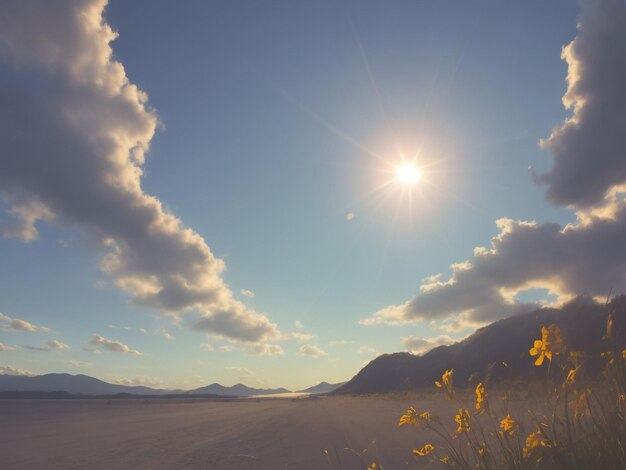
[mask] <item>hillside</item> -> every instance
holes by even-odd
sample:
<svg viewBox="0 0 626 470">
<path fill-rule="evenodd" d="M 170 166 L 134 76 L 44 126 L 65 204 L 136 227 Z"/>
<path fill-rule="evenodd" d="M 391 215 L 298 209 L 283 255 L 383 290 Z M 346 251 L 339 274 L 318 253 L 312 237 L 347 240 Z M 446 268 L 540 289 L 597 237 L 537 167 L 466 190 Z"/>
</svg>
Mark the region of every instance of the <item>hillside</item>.
<svg viewBox="0 0 626 470">
<path fill-rule="evenodd" d="M 316 385 L 299 391 L 301 393 L 321 394 L 325 393 L 329 393 L 337 389 L 345 384 L 347 382 L 344 382 L 333 384 L 324 381 Z"/>
<path fill-rule="evenodd" d="M 517 377 L 537 377 L 546 372 L 533 366 L 528 351 L 534 340 L 540 338 L 540 326 L 555 323 L 560 327 L 564 340 L 570 349 L 598 353 L 603 350 L 602 338 L 605 333 L 608 311 L 615 309 L 618 313 L 615 324 L 624 339 L 626 328 L 626 297 L 622 296 L 612 301 L 608 308 L 584 297 L 577 298 L 560 309 L 546 308 L 501 320 L 480 329 L 464 340 L 449 346 L 440 346 L 421 356 L 404 353 L 385 354 L 373 360 L 348 382 L 332 394 L 371 394 L 403 391 L 433 386 L 434 381 L 439 379 L 443 371 L 454 368 L 456 385 L 463 386 L 474 372 L 483 381 L 489 365 L 493 363 L 498 364 L 490 370 L 493 380 Z"/>
</svg>

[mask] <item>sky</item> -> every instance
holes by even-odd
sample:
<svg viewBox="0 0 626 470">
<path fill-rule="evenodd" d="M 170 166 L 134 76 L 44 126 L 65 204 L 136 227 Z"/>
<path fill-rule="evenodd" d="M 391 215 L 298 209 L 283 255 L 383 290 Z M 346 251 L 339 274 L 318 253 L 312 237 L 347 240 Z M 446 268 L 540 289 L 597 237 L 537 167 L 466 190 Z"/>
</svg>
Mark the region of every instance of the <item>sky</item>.
<svg viewBox="0 0 626 470">
<path fill-rule="evenodd" d="M 484 324 L 545 305 L 557 305 L 581 293 L 599 298 L 623 292 L 626 279 L 626 208 L 622 194 L 626 177 L 626 4 L 623 0 L 485 1 L 221 1 L 9 0 L 0 4 L 0 372 L 9 374 L 80 373 L 117 383 L 188 389 L 212 383 L 300 389 L 317 383 L 346 381 L 378 354 L 405 351 L 416 353 L 463 338 Z M 408 162 L 419 169 L 422 178 L 412 186 L 398 182 L 395 169 Z"/>
</svg>

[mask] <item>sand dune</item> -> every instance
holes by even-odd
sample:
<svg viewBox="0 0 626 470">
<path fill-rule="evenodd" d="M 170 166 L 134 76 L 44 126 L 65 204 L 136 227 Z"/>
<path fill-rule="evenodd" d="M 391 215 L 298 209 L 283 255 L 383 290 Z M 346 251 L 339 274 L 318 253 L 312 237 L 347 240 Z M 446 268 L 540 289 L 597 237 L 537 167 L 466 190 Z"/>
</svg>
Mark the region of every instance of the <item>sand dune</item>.
<svg viewBox="0 0 626 470">
<path fill-rule="evenodd" d="M 37 469 L 41 468 L 82 469 L 316 469 L 329 469 L 323 450 L 328 449 L 334 461 L 339 455 L 342 469 L 364 469 L 363 463 L 378 459 L 389 469 L 406 468 L 411 458 L 411 449 L 422 443 L 416 429 L 397 428 L 397 419 L 409 405 L 419 405 L 414 397 L 376 398 L 327 397 L 308 399 L 270 399 L 221 402 L 184 402 L 125 400 L 107 402 L 80 400 L 38 401 L 28 400 L 0 402 L 0 469 Z M 372 453 L 378 448 L 378 458 L 367 456 L 361 459 L 342 448 L 346 447 L 361 450 L 369 446 Z M 427 407 L 447 409 L 447 404 L 430 400 Z"/>
</svg>

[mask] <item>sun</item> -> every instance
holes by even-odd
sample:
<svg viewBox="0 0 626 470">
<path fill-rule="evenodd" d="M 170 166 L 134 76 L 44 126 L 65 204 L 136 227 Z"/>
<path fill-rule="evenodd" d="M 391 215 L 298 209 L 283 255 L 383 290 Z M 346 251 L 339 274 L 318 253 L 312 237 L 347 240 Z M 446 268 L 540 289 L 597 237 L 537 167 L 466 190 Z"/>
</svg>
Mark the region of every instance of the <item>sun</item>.
<svg viewBox="0 0 626 470">
<path fill-rule="evenodd" d="M 411 163 L 405 163 L 395 169 L 395 178 L 397 182 L 410 186 L 414 185 L 420 181 L 422 177 L 422 172 L 420 168 Z"/>
</svg>

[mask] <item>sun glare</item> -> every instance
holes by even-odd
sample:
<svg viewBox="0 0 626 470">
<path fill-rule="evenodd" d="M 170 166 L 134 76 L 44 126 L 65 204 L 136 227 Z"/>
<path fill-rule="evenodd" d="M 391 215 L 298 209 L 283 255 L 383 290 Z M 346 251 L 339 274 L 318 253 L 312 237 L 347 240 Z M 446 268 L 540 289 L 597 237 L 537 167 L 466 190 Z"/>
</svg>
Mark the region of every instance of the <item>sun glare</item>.
<svg viewBox="0 0 626 470">
<path fill-rule="evenodd" d="M 408 185 L 413 185 L 420 181 L 422 177 L 422 172 L 418 167 L 413 164 L 406 163 L 396 168 L 395 177 L 397 181 L 403 184 Z"/>
</svg>

